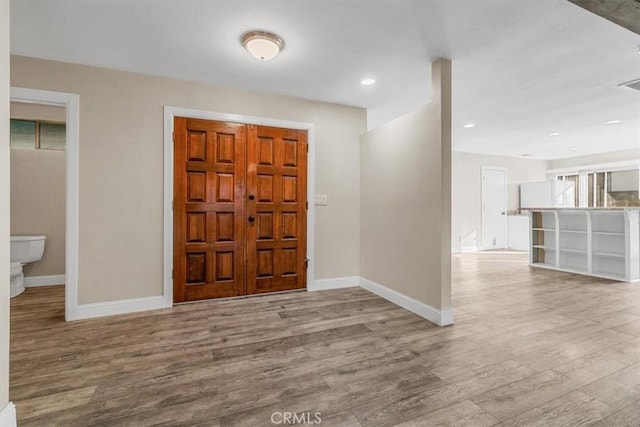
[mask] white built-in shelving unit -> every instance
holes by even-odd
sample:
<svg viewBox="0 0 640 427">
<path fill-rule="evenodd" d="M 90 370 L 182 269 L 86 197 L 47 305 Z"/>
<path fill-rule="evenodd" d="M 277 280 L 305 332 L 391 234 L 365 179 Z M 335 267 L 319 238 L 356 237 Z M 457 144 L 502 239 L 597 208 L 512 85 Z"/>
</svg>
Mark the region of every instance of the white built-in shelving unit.
<svg viewBox="0 0 640 427">
<path fill-rule="evenodd" d="M 640 281 L 640 209 L 636 208 L 607 209 L 569 208 L 560 208 L 556 209 L 530 210 L 531 239 L 530 266 L 547 268 L 629 282 Z"/>
</svg>

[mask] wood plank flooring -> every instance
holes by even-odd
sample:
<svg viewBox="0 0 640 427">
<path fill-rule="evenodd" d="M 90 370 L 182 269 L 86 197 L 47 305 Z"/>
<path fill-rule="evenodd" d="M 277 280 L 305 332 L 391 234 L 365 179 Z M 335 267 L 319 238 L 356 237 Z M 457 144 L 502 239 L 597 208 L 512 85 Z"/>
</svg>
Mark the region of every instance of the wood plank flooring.
<svg viewBox="0 0 640 427">
<path fill-rule="evenodd" d="M 242 300 L 206 302 L 150 312 L 68 323 L 63 322 L 64 291 L 63 287 L 31 288 L 11 302 L 11 362 L 10 397 L 17 406 L 19 426 L 272 426 L 272 413 L 318 414 L 325 426 L 560 426 L 586 425 L 609 426 L 640 426 L 640 286 L 527 267 L 523 254 L 491 252 L 453 256 L 455 326 L 440 328 L 360 288 L 263 296 Z"/>
</svg>

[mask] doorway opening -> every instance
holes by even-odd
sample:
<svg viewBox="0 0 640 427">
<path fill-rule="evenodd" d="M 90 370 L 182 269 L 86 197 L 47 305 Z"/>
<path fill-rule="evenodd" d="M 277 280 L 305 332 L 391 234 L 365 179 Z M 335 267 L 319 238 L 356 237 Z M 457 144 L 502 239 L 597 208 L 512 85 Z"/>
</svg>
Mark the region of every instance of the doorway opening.
<svg viewBox="0 0 640 427">
<path fill-rule="evenodd" d="M 505 168 L 482 166 L 482 250 L 506 249 L 508 245 L 507 189 L 507 172 Z"/>
<path fill-rule="evenodd" d="M 64 285 L 65 261 L 66 164 L 66 107 L 13 101 L 10 106 L 11 213 L 11 297 L 16 298 L 29 287 Z"/>
<path fill-rule="evenodd" d="M 35 104 L 44 107 L 56 107 L 64 109 L 65 134 L 64 138 L 65 144 L 65 151 L 64 160 L 66 168 L 65 174 L 65 206 L 64 221 L 65 225 L 64 238 L 64 273 L 65 295 L 65 320 L 75 320 L 77 316 L 77 309 L 78 305 L 77 294 L 78 251 L 78 172 L 79 168 L 78 159 L 79 131 L 79 96 L 75 94 L 32 89 L 11 87 L 11 102 L 15 105 Z M 51 282 L 59 282 L 61 277 L 54 274 Z M 55 133 L 55 126 L 48 126 L 48 131 Z"/>
</svg>

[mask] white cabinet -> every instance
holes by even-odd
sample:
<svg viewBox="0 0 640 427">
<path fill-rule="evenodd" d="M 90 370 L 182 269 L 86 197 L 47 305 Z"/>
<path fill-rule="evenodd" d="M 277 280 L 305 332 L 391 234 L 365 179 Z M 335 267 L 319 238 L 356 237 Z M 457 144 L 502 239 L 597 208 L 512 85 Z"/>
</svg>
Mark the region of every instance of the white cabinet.
<svg viewBox="0 0 640 427">
<path fill-rule="evenodd" d="M 529 240 L 529 219 L 527 215 L 508 215 L 508 234 L 509 248 L 513 250 L 524 251 L 528 251 L 530 243 Z"/>
<path fill-rule="evenodd" d="M 639 209 L 625 208 L 623 209 L 556 209 L 534 210 L 530 212 L 531 238 L 530 266 L 541 267 L 625 281 L 640 281 L 640 222 Z"/>
</svg>

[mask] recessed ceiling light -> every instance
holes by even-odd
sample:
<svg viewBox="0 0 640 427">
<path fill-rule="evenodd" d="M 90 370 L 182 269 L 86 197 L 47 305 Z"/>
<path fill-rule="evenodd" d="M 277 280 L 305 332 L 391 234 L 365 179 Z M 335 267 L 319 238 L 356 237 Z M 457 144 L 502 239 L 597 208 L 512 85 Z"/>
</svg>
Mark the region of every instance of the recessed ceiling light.
<svg viewBox="0 0 640 427">
<path fill-rule="evenodd" d="M 611 125 L 621 123 L 621 120 L 612 120 L 605 123 L 607 125 Z"/>
<path fill-rule="evenodd" d="M 284 47 L 284 41 L 278 36 L 272 33 L 261 31 L 251 31 L 244 34 L 241 39 L 242 43 L 250 54 L 259 60 L 266 61 L 275 57 Z"/>
<path fill-rule="evenodd" d="M 462 127 L 467 128 L 474 128 L 475 126 L 475 124 L 471 123 L 467 124 L 466 124 Z"/>
<path fill-rule="evenodd" d="M 373 85 L 375 83 L 375 79 L 371 78 L 364 78 L 366 79 L 362 79 L 360 83 L 365 86 Z"/>
<path fill-rule="evenodd" d="M 551 137 L 558 136 L 561 134 L 559 132 L 553 132 L 551 133 L 550 133 L 547 135 Z"/>
</svg>

